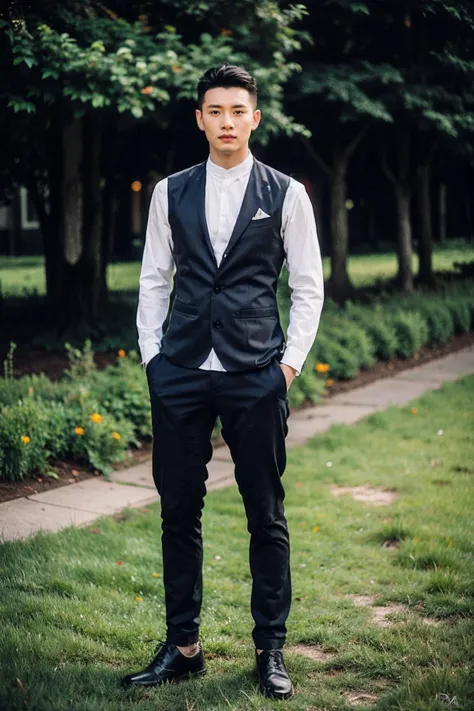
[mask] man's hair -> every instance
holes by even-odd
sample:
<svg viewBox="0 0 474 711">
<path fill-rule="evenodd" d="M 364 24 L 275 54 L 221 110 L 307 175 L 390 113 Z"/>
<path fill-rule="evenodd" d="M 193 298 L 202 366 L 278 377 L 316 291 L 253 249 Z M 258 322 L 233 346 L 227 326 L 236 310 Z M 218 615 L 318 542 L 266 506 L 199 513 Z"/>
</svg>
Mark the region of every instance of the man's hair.
<svg viewBox="0 0 474 711">
<path fill-rule="evenodd" d="M 198 101 L 199 109 L 202 109 L 205 94 L 209 89 L 225 87 L 238 87 L 246 89 L 250 94 L 254 100 L 256 107 L 257 101 L 257 84 L 255 78 L 244 69 L 235 65 L 226 64 L 208 69 L 201 77 L 197 86 Z"/>
</svg>

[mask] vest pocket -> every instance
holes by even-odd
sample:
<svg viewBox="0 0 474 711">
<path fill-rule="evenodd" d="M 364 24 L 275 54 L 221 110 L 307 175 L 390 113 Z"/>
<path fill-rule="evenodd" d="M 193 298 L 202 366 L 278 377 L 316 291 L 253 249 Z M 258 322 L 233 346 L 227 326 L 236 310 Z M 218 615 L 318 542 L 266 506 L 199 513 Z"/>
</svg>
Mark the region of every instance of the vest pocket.
<svg viewBox="0 0 474 711">
<path fill-rule="evenodd" d="M 249 308 L 241 309 L 237 312 L 232 313 L 235 319 L 246 319 L 253 318 L 272 317 L 270 316 L 277 317 L 278 315 L 278 310 L 273 307 L 269 307 L 265 308 Z"/>
<path fill-rule="evenodd" d="M 190 317 L 197 317 L 199 313 L 196 307 L 187 304 L 176 299 L 175 299 L 173 304 L 172 311 Z"/>
</svg>

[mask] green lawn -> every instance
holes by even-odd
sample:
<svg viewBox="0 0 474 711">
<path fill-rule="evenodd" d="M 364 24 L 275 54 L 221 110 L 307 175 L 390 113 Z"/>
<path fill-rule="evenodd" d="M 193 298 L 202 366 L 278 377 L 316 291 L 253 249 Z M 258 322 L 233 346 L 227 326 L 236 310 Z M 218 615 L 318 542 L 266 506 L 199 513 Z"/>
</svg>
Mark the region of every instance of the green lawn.
<svg viewBox="0 0 474 711">
<path fill-rule="evenodd" d="M 122 691 L 117 684 L 123 675 L 144 665 L 164 631 L 159 506 L 129 511 L 119 520 L 104 518 L 83 529 L 40 535 L 28 541 L 0 545 L 0 708 L 11 711 L 28 708 L 37 711 L 124 711 L 209 711 L 288 708 L 297 711 L 350 710 L 349 694 L 373 694 L 374 704 L 362 701 L 359 709 L 411 711 L 465 711 L 472 707 L 468 663 L 472 660 L 474 571 L 472 506 L 474 477 L 474 375 L 449 385 L 405 407 L 373 415 L 357 425 L 335 427 L 306 445 L 288 449 L 288 463 L 284 478 L 291 538 L 294 602 L 289 621 L 287 660 L 298 694 L 285 703 L 267 701 L 257 695 L 250 638 L 248 540 L 241 501 L 235 487 L 209 494 L 204 513 L 205 555 L 205 603 L 203 611 L 202 638 L 210 673 L 203 679 L 163 689 Z M 363 485 L 393 489 L 399 496 L 392 504 L 376 506 L 332 493 L 329 487 Z M 329 656 L 317 662 L 289 650 L 296 642 L 311 645 Z M 377 626 L 371 616 L 388 603 L 402 606 L 390 617 L 392 626 Z M 356 605 L 351 595 L 374 596 L 375 607 Z M 386 540 L 399 547 L 383 547 Z"/>
<path fill-rule="evenodd" d="M 4 296 L 16 296 L 36 291 L 40 295 L 45 293 L 44 257 L 11 257 L 0 256 L 0 279 L 1 289 Z M 397 270 L 396 254 L 377 254 L 375 255 L 358 255 L 350 257 L 349 266 L 349 272 L 356 286 L 366 286 L 378 280 L 385 280 L 395 277 Z M 137 291 L 140 266 L 139 262 L 114 263 L 108 267 L 108 283 L 110 291 Z M 461 243 L 458 247 L 435 249 L 434 264 L 436 270 L 452 270 L 454 261 L 467 261 L 472 257 L 469 246 Z M 329 259 L 324 259 L 324 265 L 325 277 L 329 276 L 330 270 Z M 413 267 L 416 273 L 417 267 L 417 258 L 413 256 Z"/>
</svg>

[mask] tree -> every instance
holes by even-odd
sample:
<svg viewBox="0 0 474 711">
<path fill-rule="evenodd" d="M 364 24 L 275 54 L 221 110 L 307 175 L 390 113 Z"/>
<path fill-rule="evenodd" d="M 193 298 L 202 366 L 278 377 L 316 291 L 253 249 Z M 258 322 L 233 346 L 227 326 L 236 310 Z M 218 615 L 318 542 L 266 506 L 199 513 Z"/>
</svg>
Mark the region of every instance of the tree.
<svg viewBox="0 0 474 711">
<path fill-rule="evenodd" d="M 210 65 L 230 61 L 251 67 L 259 79 L 262 101 L 272 119 L 263 126 L 259 137 L 264 141 L 277 132 L 305 131 L 283 113 L 281 84 L 297 68 L 285 59 L 297 41 L 289 28 L 302 11 L 300 7 L 279 11 L 278 3 L 265 0 L 255 11 L 249 0 L 239 0 L 240 10 L 245 5 L 250 21 L 264 32 L 266 65 L 261 67 L 257 53 L 250 55 L 251 41 L 244 27 L 221 25 L 216 33 L 201 31 L 205 4 L 197 14 L 190 3 L 184 5 L 191 15 L 184 23 L 189 36 L 184 38 L 168 20 L 183 16 L 183 3 L 164 2 L 162 15 L 149 3 L 128 3 L 123 17 L 111 1 L 107 6 L 94 0 L 68 0 L 59 6 L 47 0 L 41 0 L 23 16 L 0 22 L 0 52 L 6 72 L 0 96 L 3 120 L 7 122 L 10 139 L 1 167 L 3 175 L 11 175 L 15 183 L 26 185 L 35 201 L 44 242 L 49 320 L 61 334 L 84 327 L 84 332 L 101 328 L 100 315 L 106 301 L 107 230 L 103 231 L 103 202 L 104 146 L 113 151 L 109 140 L 103 140 L 120 120 L 137 121 L 156 115 L 163 117 L 168 104 L 193 99 L 198 76 Z M 225 16 L 225 2 L 213 2 L 213 20 Z"/>
<path fill-rule="evenodd" d="M 308 41 L 296 56 L 303 69 L 291 82 L 288 103 L 290 111 L 311 130 L 311 138 L 301 137 L 310 161 L 320 169 L 330 184 L 331 204 L 331 272 L 327 292 L 337 300 L 343 300 L 354 292 L 347 269 L 349 238 L 347 208 L 347 179 L 349 164 L 352 156 L 373 123 L 380 122 L 391 122 L 391 116 L 377 96 L 381 87 L 398 83 L 402 80 L 398 72 L 389 65 L 374 62 L 374 36 L 378 27 L 372 19 L 371 12 L 367 3 L 338 0 L 318 7 L 313 5 L 305 26 Z"/>
</svg>

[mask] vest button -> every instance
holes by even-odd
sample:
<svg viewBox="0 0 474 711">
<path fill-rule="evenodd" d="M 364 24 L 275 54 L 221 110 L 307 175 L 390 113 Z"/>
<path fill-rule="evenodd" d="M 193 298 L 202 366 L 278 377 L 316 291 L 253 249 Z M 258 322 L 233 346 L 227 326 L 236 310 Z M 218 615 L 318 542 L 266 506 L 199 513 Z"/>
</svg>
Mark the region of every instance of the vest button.
<svg viewBox="0 0 474 711">
<path fill-rule="evenodd" d="M 223 325 L 222 321 L 218 320 L 214 322 L 214 327 L 215 329 L 219 329 L 223 327 Z"/>
<path fill-rule="evenodd" d="M 216 284 L 213 288 L 214 293 L 219 293 L 222 289 L 223 288 L 222 285 L 218 284 Z"/>
</svg>

